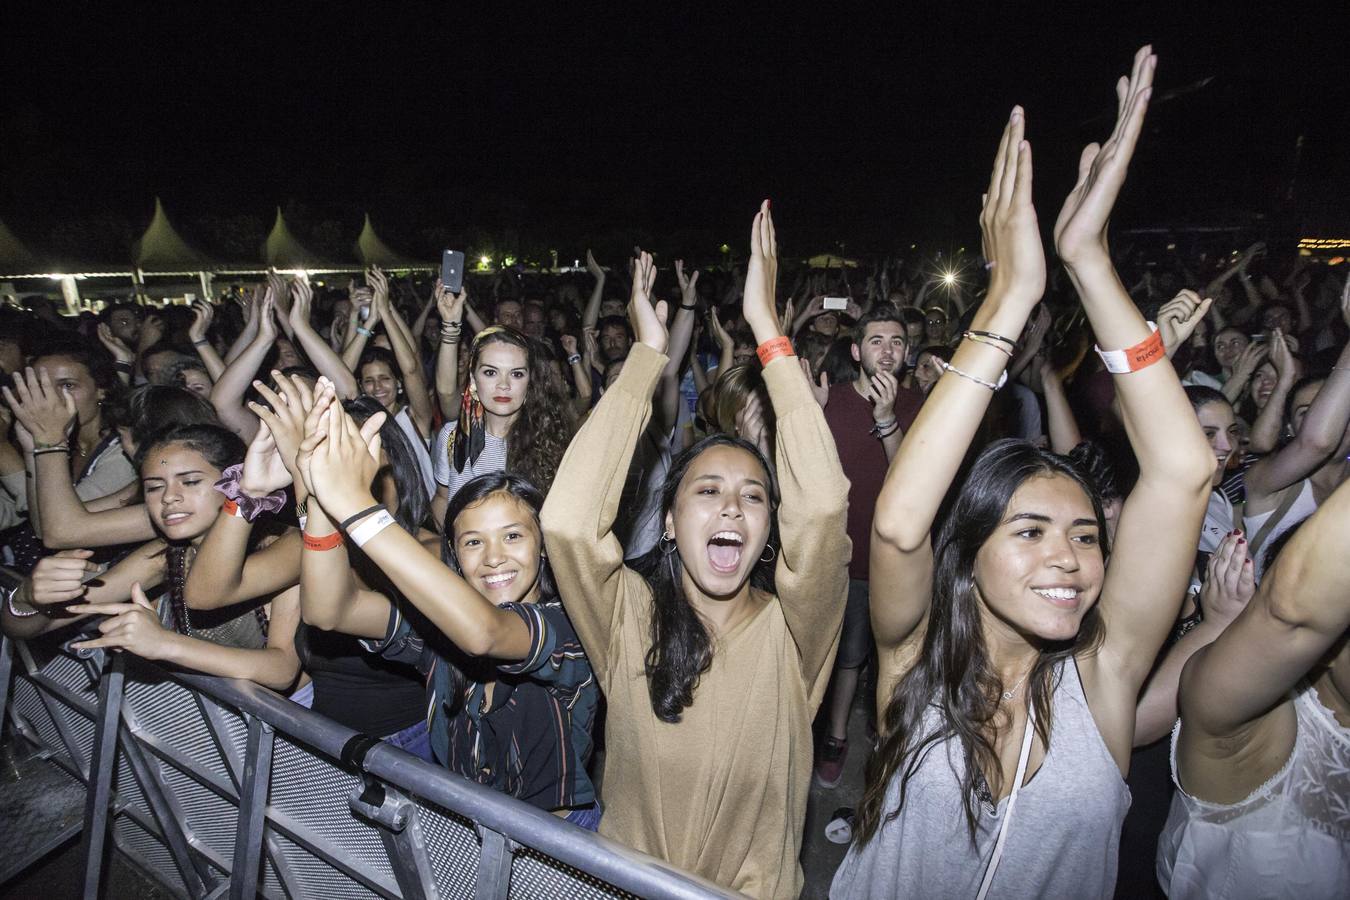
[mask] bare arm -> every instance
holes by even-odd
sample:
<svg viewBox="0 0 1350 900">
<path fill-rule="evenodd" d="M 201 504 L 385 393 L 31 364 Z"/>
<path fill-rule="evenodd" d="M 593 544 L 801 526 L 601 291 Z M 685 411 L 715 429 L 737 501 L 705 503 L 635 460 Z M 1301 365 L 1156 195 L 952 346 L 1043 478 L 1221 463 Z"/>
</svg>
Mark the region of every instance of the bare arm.
<svg viewBox="0 0 1350 900">
<path fill-rule="evenodd" d="M 248 303 L 244 326 L 241 332 L 227 352 L 224 361 L 227 366 L 235 360 L 253 341 L 257 335 L 259 327 L 259 312 L 261 308 L 264 291 L 264 287 L 260 285 L 254 289 Z"/>
<path fill-rule="evenodd" d="M 386 332 L 401 372 L 405 393 L 414 423 L 424 441 L 430 436 L 434 414 L 430 396 L 422 369 L 421 360 L 406 324 L 396 307 L 390 302 L 387 287 L 376 289 L 376 303 L 382 305 L 382 316 L 386 324 Z"/>
<path fill-rule="evenodd" d="M 1228 534 L 1210 557 L 1199 601 L 1203 619 L 1171 647 L 1150 676 L 1137 705 L 1134 746 L 1143 746 L 1167 736 L 1177 718 L 1178 683 L 1185 664 L 1196 651 L 1217 639 L 1248 603 L 1255 592 L 1254 568 L 1247 554 L 1247 544 L 1235 534 Z"/>
<path fill-rule="evenodd" d="M 1308 476 L 1324 463 L 1341 443 L 1350 419 L 1350 343 L 1346 344 L 1327 379 L 1308 408 L 1301 425 L 1291 442 L 1276 452 L 1257 461 L 1247 472 L 1244 479 L 1248 497 L 1248 508 L 1257 511 L 1256 507 L 1272 495 Z"/>
<path fill-rule="evenodd" d="M 259 315 L 260 323 L 257 336 L 241 354 L 230 363 L 212 388 L 211 401 L 222 423 L 246 440 L 251 440 L 258 428 L 258 418 L 244 406 L 244 396 L 275 341 L 277 333 L 274 313 L 275 301 L 270 290 L 265 294 Z"/>
<path fill-rule="evenodd" d="M 1140 468 L 1140 477 L 1123 508 L 1099 603 L 1107 634 L 1097 655 L 1105 678 L 1096 682 L 1097 662 L 1084 667 L 1085 684 L 1118 762 L 1127 767 L 1137 695 L 1176 616 L 1193 566 L 1196 542 L 1209 495 L 1215 460 L 1174 370 L 1165 358 L 1135 371 L 1112 375 L 1125 429 Z M 1136 54 L 1131 78 L 1120 86 L 1120 118 L 1113 136 L 1099 150 L 1091 144 L 1080 162 L 1079 179 L 1055 225 L 1056 244 L 1101 348 L 1130 348 L 1150 337 L 1150 329 L 1125 290 L 1110 261 L 1105 229 L 1142 127 L 1157 59 L 1146 46 Z"/>
<path fill-rule="evenodd" d="M 588 271 L 596 281 L 583 313 L 582 320 L 582 329 L 595 327 L 598 321 L 600 305 L 602 300 L 606 277 L 605 270 L 597 262 L 588 248 L 586 258 L 586 266 Z"/>
<path fill-rule="evenodd" d="M 99 566 L 88 561 L 93 552 L 84 549 L 62 551 L 40 560 L 15 597 L 14 607 L 22 613 L 36 611 L 36 614 L 16 616 L 6 604 L 0 614 L 0 625 L 6 635 L 18 639 L 27 639 L 56 629 L 97 612 L 100 605 L 120 603 L 130 598 L 134 583 L 152 587 L 162 581 L 164 569 L 164 542 L 155 539 L 138 549 L 101 575 Z"/>
<path fill-rule="evenodd" d="M 314 329 L 311 322 L 312 291 L 307 277 L 297 277 L 292 281 L 290 288 L 292 299 L 289 317 L 293 335 L 320 374 L 327 377 L 334 385 L 340 398 L 347 400 L 357 396 L 359 391 L 355 376 L 329 344 Z"/>
<path fill-rule="evenodd" d="M 1218 639 L 1191 659 L 1182 676 L 1180 695 L 1183 735 L 1192 731 L 1191 741 L 1226 740 L 1229 754 L 1242 750 L 1248 726 L 1286 698 L 1289 691 L 1350 628 L 1350 554 L 1345 553 L 1345 535 L 1350 527 L 1350 483 L 1343 483 L 1296 532 L 1258 587 L 1254 599 Z"/>
<path fill-rule="evenodd" d="M 208 338 L 209 330 L 214 314 L 214 308 L 208 301 L 198 300 L 193 303 L 194 322 L 189 330 L 189 336 L 197 353 L 213 382 L 218 379 L 225 369 L 225 364 Z"/>
<path fill-rule="evenodd" d="M 1293 360 L 1283 336 L 1277 332 L 1269 338 L 1270 359 L 1277 372 L 1276 383 L 1265 405 L 1259 412 L 1251 427 L 1250 444 L 1251 453 L 1268 454 L 1278 447 L 1284 424 L 1287 397 L 1295 382 L 1295 368 Z"/>
<path fill-rule="evenodd" d="M 461 400 L 458 378 L 458 361 L 462 340 L 462 319 L 468 296 L 467 287 L 457 295 L 446 289 L 438 278 L 433 295 L 437 305 L 442 325 L 435 372 L 435 390 L 442 415 L 451 420 L 459 415 Z"/>
<path fill-rule="evenodd" d="M 870 553 L 871 581 L 873 586 L 872 623 L 879 651 L 887 657 L 916 638 L 929 609 L 932 580 L 932 552 L 930 534 L 934 519 L 991 400 L 993 391 L 973 379 L 995 384 L 1005 369 L 1009 357 L 989 344 L 966 340 L 961 343 L 950 365 L 972 377 L 962 377 L 949 370 L 937 381 L 890 465 L 875 507 Z M 1045 287 L 1045 262 L 1031 198 L 1031 148 L 1023 141 L 1024 119 L 1021 108 L 1015 108 L 1002 136 L 980 220 L 984 238 L 984 256 L 995 263 L 988 291 L 971 327 L 1012 338 L 1020 333 Z"/>
<path fill-rule="evenodd" d="M 81 547 L 97 547 L 151 540 L 155 537 L 155 531 L 143 503 L 97 512 L 89 512 L 78 496 L 71 480 L 68 458 L 61 454 L 43 454 L 35 458 L 37 493 L 43 516 L 43 543 L 51 549 L 73 549 Z"/>
</svg>

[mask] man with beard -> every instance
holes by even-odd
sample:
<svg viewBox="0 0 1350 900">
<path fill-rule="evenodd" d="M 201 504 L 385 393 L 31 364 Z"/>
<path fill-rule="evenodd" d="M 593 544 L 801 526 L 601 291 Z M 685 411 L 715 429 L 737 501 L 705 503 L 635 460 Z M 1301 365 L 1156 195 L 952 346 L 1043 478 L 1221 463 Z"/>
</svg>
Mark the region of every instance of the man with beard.
<svg viewBox="0 0 1350 900">
<path fill-rule="evenodd" d="M 861 668 L 867 662 L 873 646 L 868 601 L 868 560 L 874 507 L 890 460 L 923 403 L 923 394 L 899 384 L 909 349 L 906 326 L 898 309 L 884 303 L 873 308 L 856 323 L 851 351 L 858 370 L 854 380 L 830 386 L 827 397 L 820 391 L 817 399 L 825 399 L 824 415 L 835 440 L 843 469 L 850 483 L 847 532 L 853 543 L 847 608 L 831 686 L 822 710 L 822 739 L 816 755 L 815 778 L 822 787 L 833 788 L 839 784 L 847 751 L 847 724 Z"/>
</svg>

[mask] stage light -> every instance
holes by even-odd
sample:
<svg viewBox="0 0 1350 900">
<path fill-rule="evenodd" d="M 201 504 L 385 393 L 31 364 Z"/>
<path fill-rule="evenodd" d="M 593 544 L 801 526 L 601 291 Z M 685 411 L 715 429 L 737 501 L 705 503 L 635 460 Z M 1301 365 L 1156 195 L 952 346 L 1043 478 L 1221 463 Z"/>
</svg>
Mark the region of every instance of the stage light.
<svg viewBox="0 0 1350 900">
<path fill-rule="evenodd" d="M 948 287 L 954 286 L 957 280 L 956 272 L 948 271 L 943 273 L 942 278 L 943 283 Z"/>
</svg>

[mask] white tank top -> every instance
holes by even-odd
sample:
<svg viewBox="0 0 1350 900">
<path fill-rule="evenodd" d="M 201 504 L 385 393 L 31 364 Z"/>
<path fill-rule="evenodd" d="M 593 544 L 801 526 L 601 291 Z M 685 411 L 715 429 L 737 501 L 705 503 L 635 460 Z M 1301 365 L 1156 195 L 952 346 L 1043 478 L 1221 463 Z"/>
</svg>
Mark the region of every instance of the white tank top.
<svg viewBox="0 0 1350 900">
<path fill-rule="evenodd" d="M 412 445 L 425 489 L 429 498 L 435 494 L 436 484 L 433 474 L 432 462 L 429 451 L 427 441 L 421 437 L 410 413 L 409 407 L 405 405 L 394 417 L 395 422 L 405 434 Z"/>
<path fill-rule="evenodd" d="M 1112 898 L 1116 879 L 1121 826 L 1130 803 L 1129 791 L 1095 724 L 1079 679 L 1076 662 L 1061 665 L 1052 701 L 1050 744 L 1040 768 L 1020 791 L 1001 860 L 991 883 L 989 898 L 1047 898 Z M 1008 802 L 1006 797 L 995 807 L 981 801 L 974 845 L 963 812 L 961 785 L 964 764 L 959 744 L 954 737 L 929 749 L 909 783 L 902 814 L 882 826 L 864 849 L 854 844 L 833 879 L 831 898 L 947 898 L 972 900 L 979 890 Z M 889 813 L 898 806 L 900 777 L 890 783 L 884 805 Z M 926 724 L 937 718 L 931 709 Z"/>
<path fill-rule="evenodd" d="M 1329 900 L 1350 897 L 1350 733 L 1321 702 L 1314 688 L 1304 684 L 1293 696 L 1298 731 L 1291 755 L 1278 772 L 1246 798 L 1234 804 L 1215 804 L 1192 797 L 1181 787 L 1177 771 L 1176 748 L 1181 722 L 1175 727 L 1172 740 L 1172 771 L 1177 790 L 1158 846 L 1157 871 L 1159 882 L 1172 900 L 1223 898 L 1227 900 Z"/>
<path fill-rule="evenodd" d="M 1252 548 L 1251 552 L 1255 554 L 1254 561 L 1255 577 L 1259 580 L 1263 575 L 1267 562 L 1267 549 L 1284 533 L 1317 510 L 1318 506 L 1310 479 L 1305 478 L 1301 483 L 1297 497 L 1284 516 L 1280 519 L 1263 539 L 1261 546 Z M 1249 541 L 1258 533 L 1268 520 L 1277 510 L 1273 509 L 1264 513 L 1244 517 L 1243 522 L 1244 533 Z"/>
</svg>

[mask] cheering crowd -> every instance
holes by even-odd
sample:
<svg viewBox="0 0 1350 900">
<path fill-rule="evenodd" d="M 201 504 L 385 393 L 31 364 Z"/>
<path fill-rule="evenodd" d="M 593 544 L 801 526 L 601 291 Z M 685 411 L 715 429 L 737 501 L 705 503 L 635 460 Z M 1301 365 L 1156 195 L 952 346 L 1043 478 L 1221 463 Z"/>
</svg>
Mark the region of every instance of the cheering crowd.
<svg viewBox="0 0 1350 900">
<path fill-rule="evenodd" d="M 394 280 L 376 269 L 343 292 L 272 274 L 248 296 L 159 310 L 123 303 L 54 329 L 13 308 L 0 317 L 0 486 L 2 561 L 27 577 L 4 602 L 0 623 L 11 638 L 54 638 L 260 683 L 345 725 L 753 897 L 796 897 L 804 885 L 799 858 L 810 783 L 835 788 L 850 752 L 868 760 L 832 897 L 1112 897 L 1124 868 L 1146 869 L 1172 898 L 1350 896 L 1350 497 L 1350 282 L 1258 244 L 1235 256 L 1113 254 L 1107 227 L 1146 117 L 1156 58 L 1144 47 L 1117 86 L 1120 113 L 1110 135 L 1083 150 L 1076 183 L 1052 224 L 1055 263 L 1048 263 L 1033 197 L 1028 115 L 1011 110 L 981 203 L 982 268 L 945 281 L 895 260 L 878 261 L 869 275 L 784 269 L 784 291 L 769 200 L 754 218 L 744 272 L 659 266 L 646 251 L 608 272 L 589 256 L 587 279 L 474 279 L 461 291 Z M 848 745 L 855 694 L 875 686 L 870 747 Z"/>
</svg>

